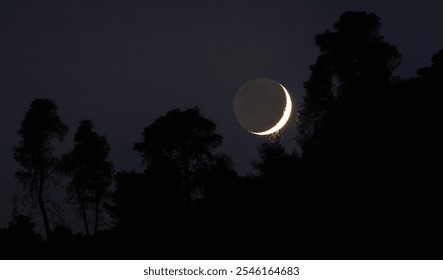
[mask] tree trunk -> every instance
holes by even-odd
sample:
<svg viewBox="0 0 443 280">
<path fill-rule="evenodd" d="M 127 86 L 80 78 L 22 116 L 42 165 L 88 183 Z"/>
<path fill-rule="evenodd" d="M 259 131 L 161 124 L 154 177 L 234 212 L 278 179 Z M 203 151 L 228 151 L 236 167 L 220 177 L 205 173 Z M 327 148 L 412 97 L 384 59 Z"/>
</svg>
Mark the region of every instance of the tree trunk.
<svg viewBox="0 0 443 280">
<path fill-rule="evenodd" d="M 95 220 L 94 235 L 97 233 L 99 220 L 99 212 L 100 198 L 98 197 L 96 197 L 95 206 Z"/>
<path fill-rule="evenodd" d="M 79 188 L 78 186 L 75 186 L 75 188 L 79 202 L 80 202 L 81 210 L 83 218 L 85 229 L 87 236 L 90 237 L 90 233 L 87 219 L 87 215 L 84 201 Z"/>
<path fill-rule="evenodd" d="M 47 212 L 46 210 L 43 196 L 43 192 L 45 180 L 45 176 L 43 170 L 40 170 L 40 180 L 39 184 L 38 201 L 40 210 L 43 218 L 45 229 L 45 230 L 47 237 L 48 240 L 51 239 L 51 235 L 49 222 Z"/>
</svg>

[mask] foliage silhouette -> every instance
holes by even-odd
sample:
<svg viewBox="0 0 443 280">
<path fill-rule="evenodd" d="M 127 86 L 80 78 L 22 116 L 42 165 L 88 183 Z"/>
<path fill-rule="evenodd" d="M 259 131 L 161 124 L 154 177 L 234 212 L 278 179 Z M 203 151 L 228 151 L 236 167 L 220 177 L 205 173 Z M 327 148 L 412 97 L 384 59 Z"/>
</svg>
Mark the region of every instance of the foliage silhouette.
<svg viewBox="0 0 443 280">
<path fill-rule="evenodd" d="M 39 209 L 42 216 L 47 237 L 50 238 L 50 221 L 48 215 L 48 205 L 50 202 L 47 197 L 45 191 L 49 186 L 55 172 L 59 166 L 59 159 L 52 154 L 54 148 L 52 143 L 54 139 L 62 141 L 68 129 L 58 116 L 57 107 L 53 101 L 48 99 L 37 99 L 32 102 L 18 133 L 21 137 L 19 145 L 14 148 L 14 157 L 21 166 L 20 170 L 16 172 L 17 179 L 23 184 L 24 190 L 21 194 L 24 199 L 30 198 L 33 203 L 37 199 Z"/>
<path fill-rule="evenodd" d="M 52 142 L 56 137 L 63 138 L 67 128 L 59 121 L 53 101 L 40 100 L 31 106 L 20 131 L 23 139 L 14 152 L 23 169 L 18 177 L 34 197 L 49 184 L 45 181 L 42 188 L 34 182 L 42 168 L 47 180 L 59 166 L 72 178 L 69 195 L 82 211 L 86 235 L 73 233 L 68 224 L 55 227 L 49 240 L 42 240 L 35 230 L 35 225 L 29 217 L 15 214 L 8 229 L 0 229 L 0 245 L 11 254 L 19 249 L 25 252 L 17 257 L 101 259 L 140 258 L 144 259 L 263 258 L 287 256 L 291 259 L 382 258 L 400 259 L 421 257 L 430 247 L 440 252 L 443 247 L 441 239 L 439 194 L 432 174 L 438 174 L 437 168 L 429 159 L 435 152 L 434 142 L 439 110 L 437 97 L 443 89 L 443 50 L 432 56 L 432 65 L 418 70 L 416 77 L 402 80 L 392 74 L 400 62 L 400 55 L 395 47 L 384 40 L 380 33 L 380 21 L 376 15 L 363 12 L 345 12 L 335 25 L 335 32 L 327 31 L 315 37 L 320 53 L 305 84 L 306 93 L 301 114 L 300 135 L 297 139 L 303 150 L 302 154 L 288 153 L 277 138 L 258 146 L 258 161 L 251 165 L 258 173 L 238 176 L 229 157 L 219 152 L 223 137 L 216 133 L 216 124 L 203 117 L 197 108 L 171 111 L 160 117 L 144 129 L 142 140 L 132 147 L 143 159 L 143 172 L 119 171 L 113 177 L 115 185 L 109 201 L 104 200 L 111 183 L 112 164 L 107 158 L 110 149 L 105 137 L 94 132 L 92 122 L 81 121 L 75 137 L 75 147 L 64 157 L 63 166 L 52 154 Z M 97 217 L 93 236 L 86 212 L 91 207 L 95 217 L 97 201 L 102 202 L 111 216 L 113 227 L 97 231 Z M 34 155 L 40 155 L 42 164 L 33 164 Z M 41 147 L 30 139 L 40 139 Z M 414 128 L 427 130 L 419 133 Z"/>
<path fill-rule="evenodd" d="M 222 184 L 236 177 L 228 157 L 216 152 L 222 142 L 222 137 L 215 132 L 216 127 L 214 123 L 202 116 L 197 108 L 181 111 L 177 109 L 169 112 L 164 116 L 160 117 L 143 131 L 143 141 L 134 145 L 134 150 L 140 153 L 143 159 L 144 169 L 143 173 L 129 172 L 118 172 L 115 177 L 116 187 L 112 202 L 108 208 L 117 228 L 130 235 L 133 240 L 140 240 L 149 236 L 154 239 L 168 240 L 162 243 L 174 247 L 188 246 L 188 242 L 179 242 L 174 236 L 179 230 L 183 239 L 189 241 L 195 238 L 195 219 L 199 219 L 198 223 L 207 223 L 203 217 L 197 218 L 203 209 L 209 210 L 203 200 L 214 198 Z"/>
<path fill-rule="evenodd" d="M 215 150 L 220 147 L 223 137 L 215 133 L 215 124 L 211 121 L 202 117 L 197 107 L 183 111 L 177 109 L 169 112 L 164 116 L 159 118 L 151 125 L 144 130 L 143 135 L 143 141 L 135 144 L 133 149 L 140 153 L 144 161 L 147 174 L 157 174 L 156 168 L 164 169 L 181 178 L 181 183 L 178 190 L 183 193 L 185 197 L 185 204 L 190 205 L 195 198 L 200 196 L 203 190 L 195 183 L 196 177 L 200 170 L 208 168 L 224 159 L 215 153 Z"/>
<path fill-rule="evenodd" d="M 338 242 L 348 244 L 351 238 L 365 240 L 368 250 L 373 250 L 389 240 L 391 247 L 400 252 L 405 250 L 398 236 L 413 238 L 422 235 L 421 228 L 433 229 L 436 209 L 428 211 L 428 204 L 437 205 L 429 196 L 432 192 L 409 189 L 410 185 L 422 186 L 426 180 L 420 162 L 426 161 L 424 157 L 419 158 L 410 150 L 414 147 L 424 148 L 423 135 L 411 133 L 411 127 L 420 127 L 426 120 L 422 111 L 412 118 L 411 109 L 416 107 L 415 101 L 419 92 L 425 90 L 427 94 L 436 94 L 431 88 L 441 88 L 441 84 L 427 80 L 438 67 L 439 55 L 433 57 L 434 65 L 419 71 L 419 77 L 405 82 L 392 75 L 401 60 L 396 48 L 385 41 L 379 33 L 380 23 L 376 15 L 363 12 L 345 12 L 335 26 L 336 32 L 327 31 L 315 38 L 321 52 L 315 64 L 311 66 L 311 78 L 305 83 L 306 93 L 300 117 L 301 121 L 299 142 L 303 149 L 302 163 L 305 189 L 312 185 L 315 189 L 306 193 L 305 206 L 313 205 L 315 210 L 311 217 L 317 217 L 319 231 L 325 231 Z M 355 232 L 350 238 L 349 232 Z"/>
<path fill-rule="evenodd" d="M 300 136 L 298 140 L 302 147 L 306 159 L 313 158 L 324 161 L 332 160 L 347 161 L 364 161 L 373 157 L 377 152 L 374 146 L 380 146 L 378 132 L 383 123 L 387 108 L 384 107 L 385 101 L 389 97 L 391 89 L 392 73 L 400 62 L 400 56 L 396 48 L 385 41 L 379 33 L 380 23 L 376 15 L 363 12 L 345 12 L 335 26 L 336 32 L 327 31 L 320 35 L 316 36 L 316 43 L 319 47 L 321 52 L 315 64 L 311 66 L 311 77 L 305 84 L 306 92 L 300 117 Z"/>
<path fill-rule="evenodd" d="M 107 159 L 110 148 L 106 138 L 93 131 L 93 123 L 88 120 L 82 120 L 74 137 L 75 145 L 72 151 L 68 154 L 64 156 L 63 171 L 67 174 L 71 175 L 72 179 L 68 186 L 68 197 L 72 203 L 78 204 L 81 215 L 87 236 L 90 236 L 90 225 L 92 220 L 94 235 L 99 227 L 102 207 L 104 199 L 110 195 L 109 188 L 112 182 L 113 170 L 113 163 Z M 87 213 L 92 210 L 92 217 Z"/>
<path fill-rule="evenodd" d="M 377 15 L 363 12 L 345 12 L 335 26 L 336 32 L 326 32 L 315 37 L 321 52 L 316 62 L 311 68 L 311 78 L 305 83 L 306 93 L 301 114 L 300 135 L 298 140 L 303 150 L 303 161 L 315 172 L 326 175 L 321 180 L 327 178 L 345 187 L 351 187 L 358 182 L 362 187 L 372 185 L 371 181 L 377 181 L 377 177 L 383 173 L 382 160 L 386 151 L 385 137 L 390 135 L 390 127 L 386 120 L 390 118 L 395 81 L 398 79 L 391 75 L 400 62 L 400 56 L 396 48 L 385 41 L 380 34 L 380 22 Z M 325 199 L 332 193 L 326 192 Z M 325 185 L 320 180 L 319 185 Z"/>
</svg>

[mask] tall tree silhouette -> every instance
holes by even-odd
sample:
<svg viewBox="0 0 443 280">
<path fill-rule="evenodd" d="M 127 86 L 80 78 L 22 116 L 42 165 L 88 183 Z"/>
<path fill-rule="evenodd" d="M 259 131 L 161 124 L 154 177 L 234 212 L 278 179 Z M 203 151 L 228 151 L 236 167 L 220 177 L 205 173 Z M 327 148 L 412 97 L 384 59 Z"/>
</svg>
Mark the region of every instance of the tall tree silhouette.
<svg viewBox="0 0 443 280">
<path fill-rule="evenodd" d="M 37 99 L 32 102 L 18 133 L 21 137 L 19 145 L 14 148 L 14 157 L 21 166 L 20 170 L 16 172 L 16 177 L 24 186 L 23 198 L 29 198 L 33 201 L 37 200 L 40 211 L 42 216 L 47 237 L 50 238 L 51 233 L 47 205 L 49 203 L 45 191 L 49 186 L 50 179 L 53 178 L 55 172 L 59 164 L 59 159 L 53 155 L 53 140 L 57 140 L 62 141 L 66 133 L 68 128 L 60 119 L 57 112 L 57 107 L 53 101 L 48 99 Z"/>
<path fill-rule="evenodd" d="M 181 180 L 180 192 L 183 192 L 185 198 L 184 202 L 188 205 L 196 198 L 202 195 L 202 190 L 196 182 L 196 177 L 199 172 L 225 159 L 225 158 L 215 153 L 222 143 L 222 136 L 215 133 L 216 125 L 211 121 L 201 116 L 198 108 L 194 108 L 183 111 L 176 109 L 159 118 L 151 125 L 145 128 L 143 135 L 143 141 L 135 144 L 133 149 L 139 152 L 144 160 L 147 174 L 167 174 L 165 173 L 156 171 L 165 170 L 173 176 L 178 176 Z"/>
<path fill-rule="evenodd" d="M 406 193 L 396 181 L 398 177 L 392 172 L 398 162 L 391 155 L 396 139 L 393 127 L 393 117 L 399 112 L 396 105 L 397 93 L 396 85 L 399 79 L 392 74 L 402 59 L 396 47 L 388 43 L 380 33 L 381 22 L 375 14 L 363 12 L 344 12 L 334 26 L 335 31 L 327 31 L 315 37 L 315 41 L 320 50 L 320 54 L 311 68 L 311 76 L 305 84 L 306 92 L 300 114 L 300 127 L 298 140 L 303 150 L 302 160 L 304 171 L 302 176 L 306 191 L 303 203 L 310 208 L 319 228 L 317 233 L 326 229 L 339 228 L 343 231 L 335 231 L 336 237 L 342 238 L 344 230 L 351 228 L 376 233 L 381 226 L 393 231 L 400 230 L 387 218 L 395 212 L 397 208 L 403 208 L 406 200 L 398 200 L 399 195 Z M 404 228 L 408 217 L 405 212 L 398 219 Z"/>
<path fill-rule="evenodd" d="M 94 235 L 97 231 L 100 223 L 100 215 L 102 208 L 104 198 L 109 195 L 109 188 L 112 182 L 113 170 L 113 163 L 107 159 L 110 148 L 105 136 L 101 136 L 93 131 L 93 123 L 89 120 L 82 120 L 74 137 L 75 145 L 72 151 L 64 157 L 64 163 L 63 168 L 66 173 L 72 176 L 72 179 L 68 186 L 68 192 L 69 198 L 73 203 L 78 204 L 85 230 L 87 235 L 90 236 L 91 232 L 89 224 L 93 224 L 93 229 Z M 92 210 L 93 218 L 89 218 L 88 212 Z"/>
<path fill-rule="evenodd" d="M 199 228 L 208 230 L 212 221 L 201 213 L 215 213 L 203 202 L 211 196 L 211 201 L 219 201 L 215 197 L 220 191 L 222 182 L 232 182 L 236 174 L 232 169 L 230 159 L 217 151 L 222 142 L 222 137 L 215 132 L 215 124 L 202 116 L 197 108 L 193 108 L 182 111 L 178 109 L 171 111 L 155 120 L 152 124 L 144 129 L 142 141 L 134 144 L 134 150 L 140 153 L 143 159 L 144 171 L 140 173 L 123 171 L 115 175 L 115 191 L 112 198 L 112 202 L 107 206 L 115 225 L 114 230 L 120 234 L 132 244 L 139 244 L 151 240 L 149 244 L 151 251 L 162 255 L 170 248 L 176 255 L 198 245 Z"/>
<path fill-rule="evenodd" d="M 380 22 L 378 17 L 374 14 L 363 12 L 345 12 L 334 26 L 337 32 L 328 31 L 315 37 L 321 52 L 315 64 L 310 66 L 311 72 L 310 78 L 305 84 L 306 92 L 300 116 L 300 136 L 298 140 L 302 147 L 306 158 L 312 157 L 323 161 L 331 159 L 345 161 L 374 158 L 380 146 L 380 133 L 386 129 L 383 122 L 391 108 L 387 101 L 392 93 L 391 82 L 395 79 L 392 75 L 395 68 L 399 65 L 401 58 L 396 48 L 385 41 L 380 32 Z"/>
</svg>

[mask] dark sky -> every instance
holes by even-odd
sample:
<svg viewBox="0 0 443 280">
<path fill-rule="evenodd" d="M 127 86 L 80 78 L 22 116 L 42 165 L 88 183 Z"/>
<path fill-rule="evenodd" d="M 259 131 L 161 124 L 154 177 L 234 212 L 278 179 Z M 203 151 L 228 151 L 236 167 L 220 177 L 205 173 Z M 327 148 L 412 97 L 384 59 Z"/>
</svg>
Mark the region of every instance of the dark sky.
<svg viewBox="0 0 443 280">
<path fill-rule="evenodd" d="M 250 164 L 256 157 L 256 146 L 267 139 L 249 134 L 236 122 L 232 108 L 233 99 L 240 86 L 254 78 L 269 77 L 283 84 L 293 93 L 297 104 L 303 95 L 303 83 L 309 76 L 308 66 L 314 62 L 318 53 L 313 36 L 331 28 L 345 10 L 376 12 L 382 20 L 382 32 L 387 40 L 398 48 L 404 59 L 397 73 L 404 77 L 412 76 L 417 68 L 429 65 L 432 54 L 443 47 L 443 1 L 439 0 L 369 0 L 365 1 L 297 0 L 174 1 L 170 0 L 154 1 L 130 0 L 124 1 L 0 0 L 0 203 L 0 227 L 6 226 L 11 217 L 12 195 L 21 189 L 13 176 L 18 167 L 12 157 L 12 148 L 18 141 L 17 131 L 31 101 L 39 97 L 52 98 L 58 106 L 61 118 L 71 128 L 66 143 L 57 150 L 62 153 L 69 147 L 79 120 L 87 118 L 93 120 L 99 132 L 107 135 L 112 149 L 111 155 L 117 170 L 139 168 L 140 158 L 131 149 L 134 142 L 140 141 L 143 128 L 168 111 L 178 107 L 182 109 L 198 106 L 204 116 L 216 122 L 218 132 L 224 136 L 223 150 L 231 156 L 240 175 L 251 169 Z M 294 149 L 295 123 L 283 132 L 283 142 L 289 150 Z"/>
</svg>

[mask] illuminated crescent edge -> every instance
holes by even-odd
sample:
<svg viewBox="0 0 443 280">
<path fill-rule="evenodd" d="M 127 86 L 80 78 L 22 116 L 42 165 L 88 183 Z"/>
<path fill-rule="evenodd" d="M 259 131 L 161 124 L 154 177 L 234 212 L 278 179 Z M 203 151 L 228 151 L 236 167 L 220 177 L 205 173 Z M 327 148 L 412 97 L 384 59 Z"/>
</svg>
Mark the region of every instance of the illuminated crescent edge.
<svg viewBox="0 0 443 280">
<path fill-rule="evenodd" d="M 292 102 L 289 94 L 285 87 L 283 85 L 279 84 L 282 88 L 285 94 L 286 98 L 286 103 L 283 114 L 280 120 L 271 128 L 267 130 L 260 132 L 248 131 L 251 133 L 258 135 L 267 135 L 272 134 L 277 132 L 284 127 L 288 120 L 289 120 L 292 110 Z"/>
</svg>

